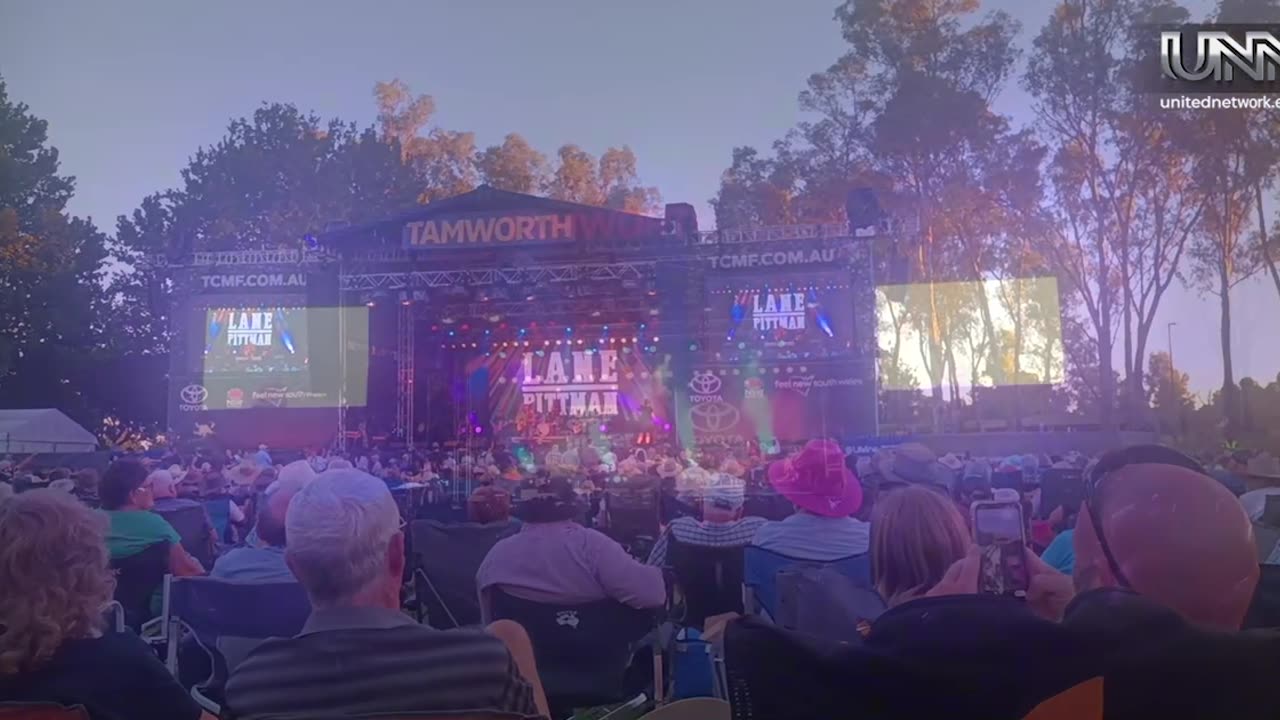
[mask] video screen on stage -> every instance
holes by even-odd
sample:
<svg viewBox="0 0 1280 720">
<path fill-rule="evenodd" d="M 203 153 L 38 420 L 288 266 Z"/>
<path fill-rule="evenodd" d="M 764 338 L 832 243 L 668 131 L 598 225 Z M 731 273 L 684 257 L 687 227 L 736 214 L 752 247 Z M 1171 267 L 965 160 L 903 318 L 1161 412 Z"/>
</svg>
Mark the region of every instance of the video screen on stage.
<svg viewBox="0 0 1280 720">
<path fill-rule="evenodd" d="M 366 403 L 369 349 L 368 338 L 368 307 L 361 306 L 348 308 L 262 307 L 221 307 L 204 310 L 201 334 L 203 386 L 208 394 L 203 404 L 210 410 L 230 410 L 257 407 L 336 407 L 345 386 L 348 406 L 360 406 Z"/>
<path fill-rule="evenodd" d="M 960 388 L 1061 384 L 1064 380 L 1064 357 L 1058 285 L 1055 277 L 1037 277 L 995 280 L 887 285 L 877 287 L 877 337 L 879 346 L 881 387 L 888 390 L 925 390 L 939 380 L 931 377 L 930 368 L 937 369 L 944 385 L 954 380 Z"/>
<path fill-rule="evenodd" d="M 307 308 L 215 308 L 207 310 L 203 369 L 205 373 L 293 373 L 306 371 L 308 362 L 307 333 Z"/>
<path fill-rule="evenodd" d="M 847 278 L 838 274 L 809 273 L 803 276 L 734 278 L 724 280 L 709 289 L 713 337 L 717 337 L 718 351 L 721 355 L 738 356 L 744 351 L 757 354 L 764 359 L 823 358 L 845 355 L 852 345 L 854 332 L 851 289 Z"/>
</svg>

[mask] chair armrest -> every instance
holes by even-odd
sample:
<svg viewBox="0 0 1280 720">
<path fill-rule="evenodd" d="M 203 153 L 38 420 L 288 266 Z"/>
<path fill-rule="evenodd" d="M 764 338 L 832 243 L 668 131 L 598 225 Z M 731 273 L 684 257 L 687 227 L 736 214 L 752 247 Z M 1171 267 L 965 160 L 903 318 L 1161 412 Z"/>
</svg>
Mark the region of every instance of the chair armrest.
<svg viewBox="0 0 1280 720">
<path fill-rule="evenodd" d="M 200 692 L 197 685 L 191 689 L 190 694 L 193 699 L 203 710 L 216 717 L 220 716 L 221 710 L 221 706 L 205 696 Z"/>
</svg>

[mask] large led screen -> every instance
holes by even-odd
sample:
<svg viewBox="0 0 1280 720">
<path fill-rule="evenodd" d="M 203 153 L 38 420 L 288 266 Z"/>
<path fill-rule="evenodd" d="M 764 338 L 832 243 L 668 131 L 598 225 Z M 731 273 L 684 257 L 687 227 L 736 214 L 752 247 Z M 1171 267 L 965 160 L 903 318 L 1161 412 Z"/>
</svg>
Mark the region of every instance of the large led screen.
<svg viewBox="0 0 1280 720">
<path fill-rule="evenodd" d="M 955 384 L 962 388 L 1061 384 L 1065 378 L 1059 297 L 1056 277 L 1036 277 L 962 282 L 921 283 L 879 286 L 876 291 L 880 378 L 882 390 L 910 390 Z"/>
</svg>

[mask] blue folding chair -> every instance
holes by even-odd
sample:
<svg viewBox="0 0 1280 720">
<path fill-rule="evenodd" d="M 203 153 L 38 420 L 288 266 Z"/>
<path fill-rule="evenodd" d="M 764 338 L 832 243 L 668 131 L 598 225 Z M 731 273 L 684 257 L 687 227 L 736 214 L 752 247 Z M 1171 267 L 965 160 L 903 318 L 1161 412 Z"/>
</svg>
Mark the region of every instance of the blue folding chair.
<svg viewBox="0 0 1280 720">
<path fill-rule="evenodd" d="M 777 616 L 778 600 L 777 577 L 781 570 L 802 567 L 832 568 L 849 578 L 859 587 L 871 587 L 871 571 L 869 554 L 865 553 L 827 561 L 818 561 L 792 557 L 754 546 L 748 546 L 744 552 L 743 584 L 745 613 L 765 616 L 771 619 Z"/>
<path fill-rule="evenodd" d="M 270 583 L 229 581 L 206 577 L 175 578 L 171 583 L 167 617 L 167 642 L 166 663 L 171 673 L 178 677 L 179 646 L 184 628 L 209 658 L 211 670 L 209 676 L 191 688 L 192 697 L 212 714 L 218 714 L 229 669 L 217 646 L 218 638 L 243 638 L 264 640 L 275 637 L 291 637 L 300 632 L 311 610 L 310 601 L 301 585 L 295 582 Z"/>
</svg>

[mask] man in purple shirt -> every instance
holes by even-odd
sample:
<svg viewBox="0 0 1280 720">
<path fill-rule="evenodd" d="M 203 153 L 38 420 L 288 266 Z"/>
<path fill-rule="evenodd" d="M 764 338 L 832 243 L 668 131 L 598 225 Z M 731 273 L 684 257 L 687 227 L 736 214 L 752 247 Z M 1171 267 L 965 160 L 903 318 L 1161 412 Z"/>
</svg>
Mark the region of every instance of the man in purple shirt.
<svg viewBox="0 0 1280 720">
<path fill-rule="evenodd" d="M 565 479 L 553 479 L 533 498 L 524 503 L 520 513 L 525 523 L 519 532 L 498 542 L 486 556 L 477 573 L 477 586 L 480 592 L 484 616 L 488 617 L 488 590 L 495 587 L 513 596 L 536 602 L 582 604 L 609 598 L 638 609 L 661 607 L 665 602 L 666 592 L 661 569 L 643 564 L 633 558 L 617 543 L 600 532 L 583 527 L 571 518 L 582 515 L 573 489 Z"/>
</svg>

